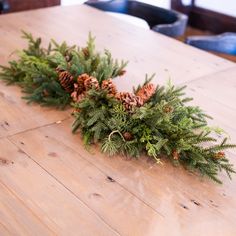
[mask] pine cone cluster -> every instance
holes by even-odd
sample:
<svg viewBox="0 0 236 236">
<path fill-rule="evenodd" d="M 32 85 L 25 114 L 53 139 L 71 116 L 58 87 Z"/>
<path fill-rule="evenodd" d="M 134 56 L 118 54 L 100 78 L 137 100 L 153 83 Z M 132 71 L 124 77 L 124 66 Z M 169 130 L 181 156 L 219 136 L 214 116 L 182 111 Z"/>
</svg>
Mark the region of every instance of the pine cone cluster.
<svg viewBox="0 0 236 236">
<path fill-rule="evenodd" d="M 120 101 L 121 101 L 127 111 L 131 111 L 134 107 L 140 107 L 152 97 L 156 90 L 156 87 L 152 84 L 147 84 L 137 91 L 136 95 L 128 92 L 121 92 L 116 94 L 116 98 Z"/>
<path fill-rule="evenodd" d="M 57 69 L 58 75 L 59 73 L 58 79 L 60 83 L 60 84 L 65 91 L 69 93 L 71 93 L 73 90 L 74 78 L 68 71 Z"/>
<path fill-rule="evenodd" d="M 59 75 L 58 79 L 61 85 L 65 90 L 66 92 L 70 93 L 72 98 L 74 102 L 79 102 L 86 96 L 86 92 L 92 88 L 99 89 L 100 87 L 98 80 L 96 78 L 85 73 L 78 76 L 76 83 L 73 76 L 68 71 L 57 68 L 56 70 Z M 108 80 L 103 80 L 101 85 L 101 89 L 107 90 L 109 95 L 114 96 L 120 101 L 121 101 L 127 111 L 131 111 L 135 107 L 141 107 L 144 103 L 148 101 L 155 92 L 156 88 L 153 84 L 147 84 L 142 87 L 136 94 L 137 95 L 127 92 L 122 92 L 118 93 L 115 85 L 113 84 L 112 79 L 106 79 Z"/>
<path fill-rule="evenodd" d="M 127 111 L 131 111 L 134 107 L 139 107 L 143 105 L 143 101 L 140 97 L 128 92 L 119 92 L 121 93 L 117 93 L 116 98 L 120 101 L 121 101 Z"/>
<path fill-rule="evenodd" d="M 71 96 L 74 102 L 80 102 L 86 95 L 86 91 L 87 91 L 92 88 L 96 88 L 97 89 L 99 88 L 99 84 L 97 79 L 94 77 L 88 75 L 88 74 L 85 73 L 78 76 L 77 81 L 73 86 L 74 86 L 73 93 L 72 91 Z"/>
<path fill-rule="evenodd" d="M 102 83 L 101 87 L 103 90 L 107 90 L 109 95 L 114 96 L 117 94 L 117 90 L 115 85 L 113 83 L 111 79 L 107 79 L 109 80 L 103 80 Z"/>
<path fill-rule="evenodd" d="M 156 88 L 154 84 L 149 83 L 149 84 L 144 85 L 136 94 L 138 96 L 143 100 L 143 103 L 147 102 L 154 94 L 156 90 Z"/>
</svg>

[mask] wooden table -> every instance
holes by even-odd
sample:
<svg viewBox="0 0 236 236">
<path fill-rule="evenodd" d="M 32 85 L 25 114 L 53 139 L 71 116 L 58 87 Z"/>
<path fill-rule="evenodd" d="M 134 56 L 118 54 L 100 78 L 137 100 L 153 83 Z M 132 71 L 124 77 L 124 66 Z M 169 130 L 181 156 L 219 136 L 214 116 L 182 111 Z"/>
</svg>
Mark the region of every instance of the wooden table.
<svg viewBox="0 0 236 236">
<path fill-rule="evenodd" d="M 236 177 L 231 181 L 222 173 L 223 185 L 219 185 L 207 179 L 202 179 L 179 168 L 166 164 L 162 166 L 151 164 L 144 159 L 127 161 L 119 157 L 109 158 L 97 150 L 85 151 L 79 135 L 72 135 L 70 111 L 57 111 L 47 108 L 42 108 L 37 105 L 27 105 L 21 98 L 20 88 L 8 87 L 0 82 L 0 235 L 75 235 L 92 236 L 97 235 L 160 236 L 202 236 L 236 236 Z M 51 37 L 59 41 L 66 40 L 70 43 L 85 44 L 89 30 L 96 36 L 98 49 L 109 48 L 116 58 L 130 60 L 127 76 L 116 82 L 120 90 L 129 90 L 135 85 L 143 81 L 145 73 L 157 73 L 155 83 L 163 84 L 170 77 L 175 84 L 188 84 L 188 95 L 195 97 L 194 103 L 201 106 L 216 118 L 212 123 L 223 127 L 232 136 L 232 142 L 236 142 L 236 92 L 236 64 L 191 47 L 165 36 L 127 24 L 104 13 L 84 6 L 59 7 L 5 15 L 0 16 L 0 64 L 6 64 L 12 51 L 25 47 L 25 42 L 20 37 L 20 29 L 31 32 L 36 36 L 41 36 L 47 43 Z M 236 152 L 229 152 L 230 160 L 236 164 Z"/>
</svg>

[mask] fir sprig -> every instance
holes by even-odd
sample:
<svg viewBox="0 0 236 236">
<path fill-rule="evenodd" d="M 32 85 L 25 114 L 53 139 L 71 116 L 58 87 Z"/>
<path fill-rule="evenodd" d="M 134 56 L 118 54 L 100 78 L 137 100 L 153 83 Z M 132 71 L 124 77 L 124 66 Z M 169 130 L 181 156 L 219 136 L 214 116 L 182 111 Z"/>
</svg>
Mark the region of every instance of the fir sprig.
<svg viewBox="0 0 236 236">
<path fill-rule="evenodd" d="M 167 86 L 158 87 L 150 100 L 141 107 L 137 107 L 131 112 L 126 111 L 123 105 L 118 101 L 113 100 L 102 90 L 91 91 L 86 99 L 76 105 L 79 111 L 75 113 L 74 133 L 77 129 L 81 129 L 84 137 L 90 136 L 90 143 L 98 141 L 102 143 L 101 150 L 109 155 L 121 154 L 136 157 L 140 156 L 142 152 L 153 158 L 159 163 L 161 162 L 161 157 L 168 157 L 175 165 L 180 164 L 190 170 L 194 171 L 198 170 L 203 175 L 205 175 L 217 182 L 222 183 L 218 177 L 218 173 L 223 170 L 226 172 L 229 177 L 235 172 L 232 164 L 230 164 L 223 150 L 236 147 L 236 145 L 228 144 L 227 139 L 225 139 L 220 143 L 213 137 L 213 133 L 218 130 L 208 127 L 207 122 L 208 116 L 199 107 L 186 105 L 187 100 L 191 99 L 185 99 L 184 87 L 176 87 L 170 84 Z M 128 140 L 124 139 L 127 132 L 133 137 Z M 98 125 L 100 121 L 103 125 L 103 130 Z M 105 107 L 103 112 L 100 116 L 101 107 Z M 133 91 L 137 92 L 142 86 L 140 86 Z M 99 135 L 95 136 L 97 129 Z M 151 82 L 146 77 L 147 83 Z M 110 103 L 109 99 L 114 101 Z"/>
<path fill-rule="evenodd" d="M 72 130 L 74 134 L 80 129 L 85 145 L 101 142 L 101 151 L 110 155 L 121 154 L 126 156 L 137 157 L 145 154 L 160 163 L 163 158 L 169 159 L 174 165 L 181 165 L 192 171 L 196 171 L 221 184 L 218 173 L 223 170 L 231 179 L 231 174 L 236 172 L 226 156 L 225 150 L 236 147 L 236 145 L 228 143 L 227 136 L 220 143 L 214 137 L 214 133 L 223 135 L 222 129 L 209 127 L 207 121 L 212 118 L 200 108 L 186 104 L 193 99 L 185 96 L 185 86 L 176 87 L 169 81 L 166 86 L 149 86 L 154 75 L 150 76 L 146 75 L 144 84 L 133 89 L 133 94 L 127 93 L 117 93 L 115 88 L 110 79 L 124 74 L 127 62 L 113 59 L 111 54 L 107 49 L 102 53 L 96 52 L 95 39 L 90 33 L 86 47 L 69 46 L 66 42 L 58 43 L 53 39 L 46 48 L 42 47 L 40 38 L 34 39 L 30 33 L 23 32 L 23 36 L 28 42 L 28 47 L 18 53 L 18 59 L 10 61 L 8 66 L 1 66 L 0 78 L 8 84 L 16 84 L 20 86 L 25 94 L 24 98 L 30 103 L 35 102 L 45 106 L 53 106 L 62 108 L 71 103 L 72 97 L 76 101 L 72 104 L 75 109 Z"/>
<path fill-rule="evenodd" d="M 107 50 L 102 53 L 96 51 L 95 44 L 95 38 L 90 34 L 86 45 L 83 49 L 75 46 L 69 46 L 66 42 L 58 43 L 53 38 L 46 48 L 42 47 L 41 42 L 42 42 L 41 38 L 33 38 L 32 34 L 23 31 L 23 35 L 22 37 L 28 41 L 28 47 L 18 52 L 18 59 L 10 61 L 8 66 L 0 66 L 0 78 L 8 84 L 17 84 L 22 87 L 22 91 L 27 95 L 22 97 L 26 99 L 30 102 L 36 102 L 44 106 L 54 106 L 58 108 L 63 108 L 71 103 L 70 95 L 61 87 L 56 69 L 68 71 L 75 79 L 80 75 L 84 73 L 96 77 L 101 84 L 103 80 L 116 77 L 122 74 L 127 62 L 122 61 L 120 62 L 112 58 L 111 53 Z"/>
</svg>

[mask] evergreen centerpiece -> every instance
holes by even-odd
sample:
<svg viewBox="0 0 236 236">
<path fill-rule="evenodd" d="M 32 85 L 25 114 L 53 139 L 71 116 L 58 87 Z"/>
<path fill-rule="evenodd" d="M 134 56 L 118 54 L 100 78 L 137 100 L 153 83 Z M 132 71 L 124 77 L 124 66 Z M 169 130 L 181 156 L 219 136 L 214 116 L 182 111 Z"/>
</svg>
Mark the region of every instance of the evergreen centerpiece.
<svg viewBox="0 0 236 236">
<path fill-rule="evenodd" d="M 219 171 L 225 170 L 228 175 L 235 172 L 224 152 L 225 149 L 236 147 L 236 145 L 228 144 L 226 137 L 220 143 L 212 136 L 215 131 L 207 126 L 207 115 L 198 107 L 185 105 L 193 99 L 184 97 L 184 87 L 177 88 L 169 83 L 165 86 L 156 86 L 150 82 L 152 78 L 147 76 L 143 85 L 134 89 L 133 93 L 117 91 L 116 86 L 112 83 L 112 78 L 124 75 L 127 62 L 114 60 L 107 49 L 103 54 L 95 51 L 94 39 L 90 34 L 86 47 L 82 48 L 68 46 L 65 42 L 58 44 L 52 39 L 47 48 L 42 47 L 40 38 L 35 40 L 32 35 L 24 32 L 23 37 L 27 39 L 29 44 L 27 49 L 19 52 L 19 60 L 9 61 L 9 67 L 1 66 L 0 78 L 10 84 L 18 84 L 26 94 L 24 98 L 31 102 L 36 102 L 42 105 L 51 105 L 62 108 L 70 104 L 75 108 L 73 115 L 75 119 L 73 125 L 73 133 L 80 129 L 86 145 L 99 142 L 101 146 L 101 151 L 110 155 L 119 154 L 135 157 L 145 154 L 153 158 L 160 163 L 162 158 L 167 158 L 175 164 L 180 164 L 191 170 L 196 170 L 217 182 L 222 183 L 217 176 Z"/>
</svg>

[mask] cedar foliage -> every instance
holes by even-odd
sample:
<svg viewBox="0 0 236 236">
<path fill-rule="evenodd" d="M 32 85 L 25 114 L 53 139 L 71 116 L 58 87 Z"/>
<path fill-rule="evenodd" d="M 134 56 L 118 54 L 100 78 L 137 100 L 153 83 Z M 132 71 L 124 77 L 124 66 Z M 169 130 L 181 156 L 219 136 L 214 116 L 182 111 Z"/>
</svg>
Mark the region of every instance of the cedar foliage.
<svg viewBox="0 0 236 236">
<path fill-rule="evenodd" d="M 133 93 L 127 93 L 121 97 L 110 79 L 124 74 L 124 69 L 127 63 L 123 61 L 119 62 L 113 59 L 110 52 L 105 50 L 104 54 L 96 53 L 94 39 L 90 34 L 86 47 L 82 48 L 68 46 L 65 41 L 60 45 L 52 39 L 47 48 L 42 47 L 40 38 L 34 39 L 31 34 L 23 32 L 23 37 L 28 40 L 28 48 L 18 53 L 20 59 L 11 61 L 8 67 L 1 66 L 0 78 L 8 84 L 18 84 L 26 94 L 24 98 L 31 102 L 36 102 L 42 105 L 53 106 L 63 108 L 71 102 L 71 95 L 69 91 L 71 78 L 74 78 L 75 94 L 81 97 L 72 104 L 75 109 L 73 113 L 75 119 L 72 128 L 73 134 L 80 130 L 85 144 L 101 143 L 101 151 L 111 155 L 120 154 L 137 158 L 144 153 L 160 163 L 162 158 L 167 158 L 175 165 L 182 165 L 191 171 L 197 171 L 219 183 L 218 173 L 223 170 L 231 177 L 231 173 L 235 173 L 233 166 L 229 161 L 223 151 L 227 149 L 236 147 L 236 145 L 229 144 L 226 137 L 219 143 L 214 137 L 214 129 L 208 127 L 207 119 L 211 118 L 198 107 L 186 104 L 193 99 L 185 97 L 184 87 L 176 87 L 169 83 L 165 86 L 154 87 L 150 82 L 154 76 L 146 76 L 144 84 L 134 88 Z M 79 93 L 78 85 L 84 87 L 82 77 L 91 78 L 92 86 Z M 60 82 L 58 71 L 70 77 L 68 81 L 63 78 L 64 88 Z M 78 83 L 77 78 L 80 78 Z"/>
</svg>

